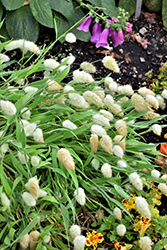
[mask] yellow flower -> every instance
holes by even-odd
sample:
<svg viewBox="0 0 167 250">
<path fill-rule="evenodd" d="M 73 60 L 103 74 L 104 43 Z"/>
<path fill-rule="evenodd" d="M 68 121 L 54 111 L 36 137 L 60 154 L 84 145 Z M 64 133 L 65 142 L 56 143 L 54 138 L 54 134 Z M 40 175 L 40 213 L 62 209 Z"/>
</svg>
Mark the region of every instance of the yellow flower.
<svg viewBox="0 0 167 250">
<path fill-rule="evenodd" d="M 94 248 L 95 249 L 97 248 L 97 244 L 103 242 L 104 238 L 103 239 L 103 234 L 99 233 L 97 233 L 97 232 L 93 230 L 92 235 L 89 231 L 89 233 L 87 233 L 86 244 L 86 246 L 91 246 L 91 244 Z"/>
<path fill-rule="evenodd" d="M 131 199 L 124 199 L 122 200 L 122 204 L 125 206 L 128 211 L 131 211 L 131 209 L 136 209 L 135 201 L 135 197 L 131 196 L 133 198 Z"/>
<path fill-rule="evenodd" d="M 144 233 L 151 224 L 150 222 L 151 220 L 147 218 L 142 217 L 140 221 L 139 219 L 135 224 L 134 229 L 136 231 L 140 231 L 141 235 L 145 234 Z"/>
</svg>

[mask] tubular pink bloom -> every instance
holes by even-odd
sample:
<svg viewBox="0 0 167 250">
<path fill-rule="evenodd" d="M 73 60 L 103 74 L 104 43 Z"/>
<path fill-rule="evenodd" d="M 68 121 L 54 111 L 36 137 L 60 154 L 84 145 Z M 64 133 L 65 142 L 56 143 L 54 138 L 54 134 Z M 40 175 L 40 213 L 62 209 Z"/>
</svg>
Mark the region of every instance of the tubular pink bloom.
<svg viewBox="0 0 167 250">
<path fill-rule="evenodd" d="M 124 41 L 124 37 L 122 29 L 121 31 L 118 31 L 118 38 L 122 41 Z"/>
<path fill-rule="evenodd" d="M 90 25 L 92 20 L 92 16 L 89 16 L 83 20 L 80 25 L 77 29 L 80 30 L 85 31 L 83 32 L 88 32 L 89 28 Z"/>
<path fill-rule="evenodd" d="M 92 36 L 90 40 L 93 44 L 95 44 L 99 41 L 101 33 L 101 26 L 99 22 L 95 24 L 92 29 Z"/>
<path fill-rule="evenodd" d="M 126 32 L 131 33 L 132 32 L 132 28 L 133 24 L 129 23 L 127 23 L 126 28 Z"/>
<path fill-rule="evenodd" d="M 116 17 L 112 17 L 112 21 L 115 22 L 119 21 L 118 20 Z"/>
<path fill-rule="evenodd" d="M 124 40 L 120 40 L 119 36 L 118 35 L 118 31 L 116 30 L 114 31 L 112 31 L 112 40 L 114 44 L 114 47 L 116 47 L 124 42 Z"/>
<path fill-rule="evenodd" d="M 105 48 L 110 44 L 108 43 L 109 29 L 107 28 L 103 30 L 100 36 L 100 38 L 98 42 L 97 41 L 96 46 L 97 48 L 101 47 Z"/>
</svg>

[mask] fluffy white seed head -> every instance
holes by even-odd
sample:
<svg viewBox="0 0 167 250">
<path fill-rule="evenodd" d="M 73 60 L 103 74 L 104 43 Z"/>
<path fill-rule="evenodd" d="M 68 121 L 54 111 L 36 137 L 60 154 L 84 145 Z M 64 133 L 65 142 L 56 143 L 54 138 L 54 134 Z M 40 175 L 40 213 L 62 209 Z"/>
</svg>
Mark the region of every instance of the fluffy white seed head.
<svg viewBox="0 0 167 250">
<path fill-rule="evenodd" d="M 112 172 L 111 165 L 107 163 L 104 163 L 102 167 L 101 166 L 101 171 L 104 177 L 107 178 L 111 178 L 112 176 Z"/>
<path fill-rule="evenodd" d="M 114 155 L 122 159 L 124 154 L 124 152 L 122 148 L 118 145 L 114 145 L 113 147 L 113 151 Z"/>
<path fill-rule="evenodd" d="M 110 154 L 114 153 L 113 152 L 113 150 L 112 146 L 113 148 L 112 139 L 109 137 L 111 136 L 105 135 L 104 134 L 100 140 L 100 144 L 101 146 L 104 150 L 105 151 Z"/>
<path fill-rule="evenodd" d="M 83 188 L 79 187 L 77 191 L 76 189 L 74 192 L 74 196 L 77 202 L 82 206 L 84 206 L 86 202 L 86 196 Z"/>
<path fill-rule="evenodd" d="M 161 136 L 162 129 L 160 125 L 158 124 L 154 124 L 153 123 L 152 128 L 153 133 L 159 136 Z"/>
<path fill-rule="evenodd" d="M 108 118 L 107 118 L 102 115 L 101 116 L 98 112 L 98 114 L 93 115 L 92 119 L 95 123 L 95 124 L 106 127 L 110 127 L 110 124 Z"/>
<path fill-rule="evenodd" d="M 73 242 L 74 244 L 74 250 L 84 250 L 86 242 L 86 240 L 85 236 L 79 235 L 80 236 L 76 236 Z"/>
<path fill-rule="evenodd" d="M 42 198 L 46 196 L 47 194 L 47 192 L 41 189 L 39 189 L 38 194 L 38 198 Z"/>
<path fill-rule="evenodd" d="M 12 102 L 8 101 L 6 101 L 0 100 L 0 106 L 3 112 L 7 115 L 11 116 L 15 115 L 17 111 L 15 106 Z"/>
<path fill-rule="evenodd" d="M 31 206 L 35 206 L 36 205 L 36 201 L 32 194 L 31 194 L 28 192 L 24 192 L 22 195 L 22 197 L 24 201 L 27 205 L 31 207 Z"/>
<path fill-rule="evenodd" d="M 47 232 L 42 239 L 43 242 L 47 244 L 48 243 L 50 242 L 51 238 L 50 232 Z"/>
<path fill-rule="evenodd" d="M 160 183 L 158 186 L 158 188 L 163 194 L 167 196 L 167 185 L 164 183 Z"/>
<path fill-rule="evenodd" d="M 106 110 L 102 109 L 99 111 L 102 115 L 103 113 L 104 118 L 105 117 L 110 121 L 112 121 L 114 118 L 112 113 Z"/>
<path fill-rule="evenodd" d="M 120 73 L 120 70 L 118 65 L 115 59 L 111 56 L 105 56 L 102 61 L 102 62 L 104 66 L 105 67 L 117 73 Z"/>
<path fill-rule="evenodd" d="M 99 86 L 96 86 L 91 90 L 95 93 L 103 100 L 105 96 L 105 93 L 103 89 Z"/>
<path fill-rule="evenodd" d="M 146 202 L 145 198 L 141 197 L 137 197 L 135 200 L 136 208 L 137 210 L 141 215 L 142 216 L 146 218 L 147 218 L 151 219 L 151 215 L 147 201 Z"/>
<path fill-rule="evenodd" d="M 7 55 L 0 53 L 0 63 L 5 62 L 11 61 L 10 60 L 10 59 Z"/>
<path fill-rule="evenodd" d="M 28 248 L 29 244 L 29 234 L 28 233 L 25 235 L 19 240 L 20 246 L 22 250 L 26 250 Z"/>
<path fill-rule="evenodd" d="M 94 80 L 92 76 L 88 73 L 84 71 L 76 70 L 74 71 L 73 72 L 73 80 L 78 83 L 90 83 L 94 82 Z"/>
<path fill-rule="evenodd" d="M 67 86 L 66 84 L 63 90 L 65 92 L 71 91 L 75 91 L 75 89 L 71 86 L 67 84 Z"/>
<path fill-rule="evenodd" d="M 28 86 L 24 88 L 24 90 L 26 93 L 30 93 L 35 94 L 33 93 L 37 92 L 38 88 L 29 86 Z"/>
<path fill-rule="evenodd" d="M 9 207 L 10 205 L 10 201 L 4 192 L 2 192 L 0 196 L 1 198 L 1 202 L 3 206 Z"/>
<path fill-rule="evenodd" d="M 127 163 L 125 161 L 121 160 L 120 159 L 117 163 L 117 167 L 122 168 L 126 168 L 127 167 Z"/>
<path fill-rule="evenodd" d="M 35 250 L 37 248 L 38 242 L 40 238 L 40 233 L 37 231 L 33 231 L 29 234 L 30 240 L 30 248 L 31 250 Z"/>
<path fill-rule="evenodd" d="M 132 96 L 134 92 L 131 85 L 127 84 L 128 85 L 124 85 L 123 88 L 123 94 L 126 94 L 131 96 L 131 94 Z"/>
<path fill-rule="evenodd" d="M 100 162 L 95 158 L 93 158 L 93 161 L 92 159 L 91 164 L 96 171 L 98 170 L 100 166 Z"/>
<path fill-rule="evenodd" d="M 18 39 L 20 40 L 14 40 L 10 42 L 10 43 L 3 47 L 8 51 L 16 49 L 24 47 L 23 46 L 23 41 L 25 40 L 22 39 Z M 24 41 L 24 45 L 25 47 L 25 43 Z"/>
<path fill-rule="evenodd" d="M 90 140 L 90 144 L 92 149 L 95 153 L 97 152 L 99 143 L 98 138 L 99 137 L 95 134 L 91 134 Z"/>
<path fill-rule="evenodd" d="M 26 136 L 32 136 L 34 131 L 35 131 L 37 125 L 35 124 L 37 123 L 29 123 L 24 126 L 24 131 Z"/>
<path fill-rule="evenodd" d="M 143 184 L 141 179 L 139 175 L 135 172 L 133 174 L 132 172 L 129 176 L 129 180 L 131 184 L 132 182 L 132 184 L 137 190 L 142 191 L 143 189 Z"/>
<path fill-rule="evenodd" d="M 38 128 L 33 132 L 33 137 L 36 142 L 39 143 L 44 143 L 43 133 L 42 129 Z"/>
<path fill-rule="evenodd" d="M 27 187 L 33 197 L 36 199 L 38 198 L 39 185 L 38 182 L 35 177 L 33 177 L 29 179 L 27 185 Z"/>
<path fill-rule="evenodd" d="M 167 174 L 163 174 L 161 177 L 161 179 L 165 180 L 167 183 Z"/>
<path fill-rule="evenodd" d="M 146 102 L 147 102 L 149 106 L 153 107 L 154 109 L 158 109 L 159 107 L 159 103 L 155 96 L 151 95 L 146 95 L 145 100 L 146 98 Z"/>
<path fill-rule="evenodd" d="M 70 33 L 67 33 L 65 37 L 65 41 L 67 41 L 69 43 L 75 43 L 76 41 L 76 37 L 73 33 L 69 32 Z"/>
<path fill-rule="evenodd" d="M 150 110 L 145 114 L 142 116 L 147 120 L 151 120 L 158 117 L 159 116 L 161 116 L 153 111 L 155 110 L 150 109 L 152 110 Z"/>
<path fill-rule="evenodd" d="M 125 225 L 121 224 L 119 224 L 116 228 L 117 234 L 122 237 L 124 236 L 126 232 L 126 228 Z"/>
<path fill-rule="evenodd" d="M 23 47 L 19 48 L 22 50 L 25 49 L 25 51 L 29 50 L 31 52 L 37 54 L 35 55 L 40 55 L 41 52 L 37 45 L 33 42 L 29 41 L 26 41 L 25 39 L 25 44 L 23 41 Z"/>
<path fill-rule="evenodd" d="M 77 128 L 77 127 L 74 123 L 69 120 L 64 120 L 62 124 L 64 126 L 62 127 L 68 128 L 72 130 L 78 129 Z"/>
<path fill-rule="evenodd" d="M 59 149 L 57 153 L 57 157 L 62 164 L 68 169 L 75 170 L 75 165 L 74 160 L 72 156 L 68 150 L 64 148 L 60 148 L 62 149 Z"/>
<path fill-rule="evenodd" d="M 167 89 L 164 89 L 161 94 L 164 99 L 167 99 Z"/>
<path fill-rule="evenodd" d="M 59 66 L 59 62 L 58 62 L 54 59 L 46 59 L 44 62 L 44 66 L 52 70 L 58 67 Z"/>
<path fill-rule="evenodd" d="M 0 151 L 3 155 L 7 153 L 8 149 L 9 148 L 7 143 L 3 143 L 0 147 Z"/>
<path fill-rule="evenodd" d="M 80 65 L 81 69 L 88 73 L 95 73 L 96 71 L 96 67 L 91 63 L 84 61 L 86 62 L 82 62 Z"/>
<path fill-rule="evenodd" d="M 166 107 L 166 102 L 162 96 L 160 95 L 156 95 L 156 97 L 159 103 L 159 106 L 163 111 Z"/>
<path fill-rule="evenodd" d="M 139 241 L 139 246 L 141 250 L 151 250 L 152 249 L 151 244 L 152 246 L 152 242 L 151 239 L 147 236 L 143 236 L 145 237 L 141 237 Z"/>
<path fill-rule="evenodd" d="M 131 102 L 134 106 L 136 110 L 137 111 L 139 112 L 144 111 L 149 109 L 149 108 L 144 99 L 142 96 L 136 93 L 134 94 L 133 94 L 131 98 Z"/>
<path fill-rule="evenodd" d="M 87 91 L 83 93 L 83 96 L 88 103 L 96 105 L 98 107 L 103 107 L 103 103 L 102 100 L 97 94 L 92 91 Z"/>
<path fill-rule="evenodd" d="M 40 157 L 36 155 L 35 155 L 31 157 L 31 164 L 33 167 L 37 167 L 38 166 L 40 161 Z"/>
<path fill-rule="evenodd" d="M 76 58 L 75 58 L 75 56 L 73 56 L 72 54 L 65 58 L 63 58 L 61 61 L 62 63 L 64 60 L 67 60 L 66 63 L 67 65 L 71 65 L 75 61 Z M 68 60 L 67 59 L 68 59 Z"/>
<path fill-rule="evenodd" d="M 105 130 L 102 126 L 94 124 L 94 125 L 91 126 L 91 132 L 92 134 L 96 134 L 98 136 L 103 137 L 101 136 L 106 135 L 106 131 Z"/>
<path fill-rule="evenodd" d="M 113 142 L 116 142 L 123 150 L 124 152 L 126 148 L 126 139 L 121 135 L 116 135 L 113 140 L 115 141 Z"/>
<path fill-rule="evenodd" d="M 122 213 L 120 208 L 116 207 L 115 207 L 113 211 L 113 213 L 115 216 L 117 220 L 121 221 L 122 217 Z"/>
<path fill-rule="evenodd" d="M 127 133 L 127 126 L 125 121 L 121 119 L 117 121 L 116 121 L 115 125 L 116 131 L 117 129 L 118 134 L 126 137 Z"/>
<path fill-rule="evenodd" d="M 18 151 L 17 155 L 19 160 L 21 164 L 25 165 L 27 161 L 29 158 L 26 154 L 24 154 L 19 151 Z"/>
<path fill-rule="evenodd" d="M 112 96 L 110 95 L 106 95 L 105 99 L 104 97 L 104 102 L 109 109 L 110 109 L 113 104 L 114 104 L 114 100 Z"/>
<path fill-rule="evenodd" d="M 46 85 L 47 90 L 51 91 L 55 91 L 63 89 L 63 88 L 60 84 L 53 80 L 49 79 L 48 81 L 47 79 L 47 87 Z"/>
<path fill-rule="evenodd" d="M 158 170 L 155 169 L 151 171 L 151 176 L 156 179 L 158 180 L 161 174 Z"/>
<path fill-rule="evenodd" d="M 31 114 L 30 110 L 26 107 L 22 108 L 24 109 L 21 109 L 20 113 L 21 113 L 22 118 L 26 118 L 29 119 Z"/>
<path fill-rule="evenodd" d="M 117 91 L 118 86 L 116 82 L 114 81 L 112 77 L 106 77 L 104 81 L 104 83 L 105 87 L 109 89 L 113 92 Z"/>
<path fill-rule="evenodd" d="M 143 96 L 150 95 L 155 96 L 155 93 L 151 90 L 145 87 L 142 87 L 138 89 L 138 93 Z"/>
<path fill-rule="evenodd" d="M 78 108 L 87 108 L 89 107 L 89 103 L 85 101 L 87 100 L 84 99 L 84 97 L 77 93 L 69 93 L 70 104 Z"/>
<path fill-rule="evenodd" d="M 81 230 L 80 226 L 76 225 L 72 225 L 69 230 L 70 238 L 71 236 L 72 241 L 76 238 L 74 237 L 81 235 Z"/>
</svg>

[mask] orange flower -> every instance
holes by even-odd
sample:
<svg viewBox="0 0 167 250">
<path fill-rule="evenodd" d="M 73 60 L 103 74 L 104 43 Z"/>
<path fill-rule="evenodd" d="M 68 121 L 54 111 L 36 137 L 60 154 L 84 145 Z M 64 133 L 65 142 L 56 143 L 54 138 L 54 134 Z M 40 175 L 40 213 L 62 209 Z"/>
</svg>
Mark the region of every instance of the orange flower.
<svg viewBox="0 0 167 250">
<path fill-rule="evenodd" d="M 160 147 L 161 148 L 157 151 L 163 154 L 167 155 L 167 143 L 161 143 Z"/>
<path fill-rule="evenodd" d="M 122 204 L 125 206 L 128 211 L 131 211 L 131 209 L 136 209 L 135 201 L 135 197 L 132 197 L 132 199 L 124 199 L 122 200 Z"/>
<path fill-rule="evenodd" d="M 91 244 L 94 248 L 95 249 L 97 248 L 97 244 L 103 242 L 104 238 L 103 239 L 103 234 L 99 233 L 97 233 L 97 232 L 93 230 L 92 235 L 89 231 L 89 233 L 87 233 L 86 244 L 86 246 L 91 246 Z"/>
<path fill-rule="evenodd" d="M 116 241 L 111 242 L 113 243 L 116 249 L 117 250 L 126 250 L 131 249 L 132 245 L 126 244 L 125 245 L 127 246 L 123 246 L 119 245 L 120 244 Z"/>
<path fill-rule="evenodd" d="M 151 224 L 150 222 L 151 220 L 147 218 L 142 217 L 141 220 L 140 220 L 135 223 L 134 230 L 136 231 L 140 231 L 141 235 L 145 234 L 144 233 Z"/>
</svg>

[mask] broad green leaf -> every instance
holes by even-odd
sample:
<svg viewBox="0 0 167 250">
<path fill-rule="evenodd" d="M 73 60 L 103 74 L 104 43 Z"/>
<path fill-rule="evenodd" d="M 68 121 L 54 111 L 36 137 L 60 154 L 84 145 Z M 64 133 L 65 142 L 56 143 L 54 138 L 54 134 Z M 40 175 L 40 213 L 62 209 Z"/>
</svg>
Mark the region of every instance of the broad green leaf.
<svg viewBox="0 0 167 250">
<path fill-rule="evenodd" d="M 47 27 L 51 28 L 55 27 L 53 25 L 53 18 L 51 9 L 49 5 L 48 0 L 31 0 L 30 3 L 30 7 L 33 15 L 38 22 L 43 25 Z"/>
<path fill-rule="evenodd" d="M 128 15 L 131 15 L 135 13 L 136 5 L 136 0 L 120 0 L 119 3 L 119 7 L 123 9 L 126 9 L 124 10 L 130 14 Z"/>
<path fill-rule="evenodd" d="M 1 2 L 0 3 L 0 22 L 2 20 L 3 12 L 4 12 L 4 8 Z"/>
<path fill-rule="evenodd" d="M 167 13 L 166 15 L 167 11 L 167 0 L 163 0 L 162 3 L 162 14 L 163 24 L 165 27 L 166 29 L 167 27 Z"/>
<path fill-rule="evenodd" d="M 11 193 L 11 188 L 8 183 L 6 176 L 4 176 L 4 175 L 0 173 L 0 176 L 1 182 L 7 195 L 9 196 Z"/>
<path fill-rule="evenodd" d="M 59 203 L 53 196 L 46 196 L 43 198 L 41 199 L 45 201 L 50 201 L 52 203 L 60 204 Z"/>
<path fill-rule="evenodd" d="M 39 34 L 39 25 L 37 21 L 35 19 L 32 14 L 29 6 L 25 6 L 13 11 L 7 12 L 6 15 L 6 28 L 9 35 L 9 36 L 15 40 L 19 39 L 23 39 L 35 42 L 37 41 Z"/>
<path fill-rule="evenodd" d="M 110 18 L 115 17 L 117 17 L 119 13 L 118 10 L 118 9 L 115 5 L 115 1 L 113 0 L 101 0 L 102 7 L 105 9 L 103 10 L 106 15 L 109 15 Z"/>
<path fill-rule="evenodd" d="M 21 7 L 25 1 L 26 0 L 18 0 L 20 1 L 16 0 L 11 0 L 13 1 L 9 0 L 2 0 L 2 3 L 6 9 L 6 10 L 10 10 L 9 11 L 17 9 Z"/>
<path fill-rule="evenodd" d="M 63 219 L 65 227 L 66 233 L 68 232 L 69 228 L 69 213 L 66 207 L 65 205 L 64 207 L 64 205 L 60 203 L 60 206 Z M 67 235 L 68 237 L 68 234 Z"/>
<path fill-rule="evenodd" d="M 10 155 L 13 166 L 18 172 L 19 174 L 24 176 L 28 179 L 29 179 L 29 175 L 24 168 L 24 167 L 15 157 L 12 152 L 11 150 Z"/>
<path fill-rule="evenodd" d="M 60 13 L 68 19 L 71 20 L 73 20 L 74 14 L 74 9 L 73 5 L 72 0 L 60 0 L 62 1 L 58 0 L 49 0 L 49 4 L 51 8 L 51 9 L 55 10 L 55 11 Z"/>
<path fill-rule="evenodd" d="M 91 3 L 91 4 L 96 6 L 97 7 L 102 7 L 101 2 L 101 0 L 89 0 L 87 1 Z"/>
<path fill-rule="evenodd" d="M 117 193 L 121 196 L 126 199 L 131 199 L 131 197 L 119 186 L 115 184 L 114 183 L 114 187 Z"/>
</svg>

